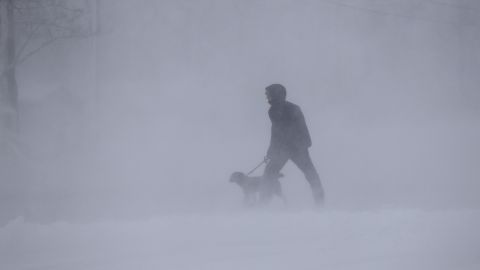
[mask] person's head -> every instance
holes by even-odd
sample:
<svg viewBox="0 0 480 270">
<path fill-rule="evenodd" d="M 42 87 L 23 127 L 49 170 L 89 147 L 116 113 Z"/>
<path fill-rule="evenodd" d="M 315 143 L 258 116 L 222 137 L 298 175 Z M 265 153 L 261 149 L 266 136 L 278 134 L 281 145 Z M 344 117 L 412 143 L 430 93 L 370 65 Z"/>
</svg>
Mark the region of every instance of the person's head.
<svg viewBox="0 0 480 270">
<path fill-rule="evenodd" d="M 286 98 L 286 90 L 284 86 L 280 84 L 271 84 L 264 89 L 266 89 L 265 93 L 269 104 L 274 105 L 282 104 L 285 102 Z"/>
</svg>

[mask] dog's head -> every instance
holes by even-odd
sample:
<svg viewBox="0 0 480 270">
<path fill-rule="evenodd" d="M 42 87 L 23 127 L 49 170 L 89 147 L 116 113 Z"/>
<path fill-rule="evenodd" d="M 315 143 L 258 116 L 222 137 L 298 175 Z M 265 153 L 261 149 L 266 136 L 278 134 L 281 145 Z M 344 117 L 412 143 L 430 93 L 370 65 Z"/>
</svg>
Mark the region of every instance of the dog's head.
<svg viewBox="0 0 480 270">
<path fill-rule="evenodd" d="M 235 183 L 240 184 L 238 183 L 243 182 L 246 176 L 244 173 L 240 172 L 235 172 L 231 174 L 229 181 Z"/>
</svg>

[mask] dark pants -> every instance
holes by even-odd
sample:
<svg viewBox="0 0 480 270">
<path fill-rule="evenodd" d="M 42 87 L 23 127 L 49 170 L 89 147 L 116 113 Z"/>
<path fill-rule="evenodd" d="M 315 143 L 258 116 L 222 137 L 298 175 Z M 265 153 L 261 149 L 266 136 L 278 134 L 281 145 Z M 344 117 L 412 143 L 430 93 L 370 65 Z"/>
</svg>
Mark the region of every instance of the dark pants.
<svg viewBox="0 0 480 270">
<path fill-rule="evenodd" d="M 271 156 L 270 159 L 265 168 L 264 175 L 265 180 L 268 182 L 276 181 L 281 170 L 289 159 L 298 167 L 304 174 L 306 179 L 309 183 L 312 191 L 315 202 L 319 204 L 323 203 L 324 197 L 324 192 L 321 183 L 320 178 L 310 157 L 308 149 L 304 149 L 300 150 L 280 150 Z M 271 196 L 271 191 L 269 190 L 267 184 L 267 188 L 261 193 L 261 198 L 264 202 L 270 200 Z"/>
</svg>

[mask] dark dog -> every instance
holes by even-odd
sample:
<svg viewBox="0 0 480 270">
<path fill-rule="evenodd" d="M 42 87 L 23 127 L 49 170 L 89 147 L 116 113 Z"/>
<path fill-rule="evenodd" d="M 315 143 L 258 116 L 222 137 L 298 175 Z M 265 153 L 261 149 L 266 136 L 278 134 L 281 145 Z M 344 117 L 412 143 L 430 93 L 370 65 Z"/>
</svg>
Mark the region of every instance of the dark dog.
<svg viewBox="0 0 480 270">
<path fill-rule="evenodd" d="M 282 190 L 281 185 L 278 179 L 284 176 L 280 173 L 277 178 L 272 181 L 267 181 L 262 177 L 251 177 L 241 172 L 234 172 L 230 177 L 230 181 L 239 185 L 242 190 L 244 194 L 244 204 L 247 206 L 253 206 L 259 203 L 265 203 L 269 201 L 275 194 L 282 199 L 284 203 L 286 203 L 286 199 L 283 194 Z"/>
</svg>

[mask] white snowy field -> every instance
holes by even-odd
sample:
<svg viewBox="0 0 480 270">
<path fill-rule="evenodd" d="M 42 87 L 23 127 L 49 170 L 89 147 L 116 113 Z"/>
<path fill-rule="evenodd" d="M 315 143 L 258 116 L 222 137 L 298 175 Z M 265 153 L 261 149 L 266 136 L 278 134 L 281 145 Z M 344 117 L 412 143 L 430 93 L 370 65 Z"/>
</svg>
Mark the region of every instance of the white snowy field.
<svg viewBox="0 0 480 270">
<path fill-rule="evenodd" d="M 388 210 L 365 212 L 348 212 L 324 210 L 319 212 L 309 211 L 243 212 L 227 214 L 183 215 L 162 216 L 141 221 L 110 221 L 82 224 L 73 224 L 61 222 L 52 224 L 31 224 L 18 219 L 0 229 L 0 270 L 33 269 L 60 270 L 89 269 L 252 269 L 402 269 L 461 269 L 476 270 L 480 268 L 480 210 L 440 211 L 410 210 Z"/>
</svg>

